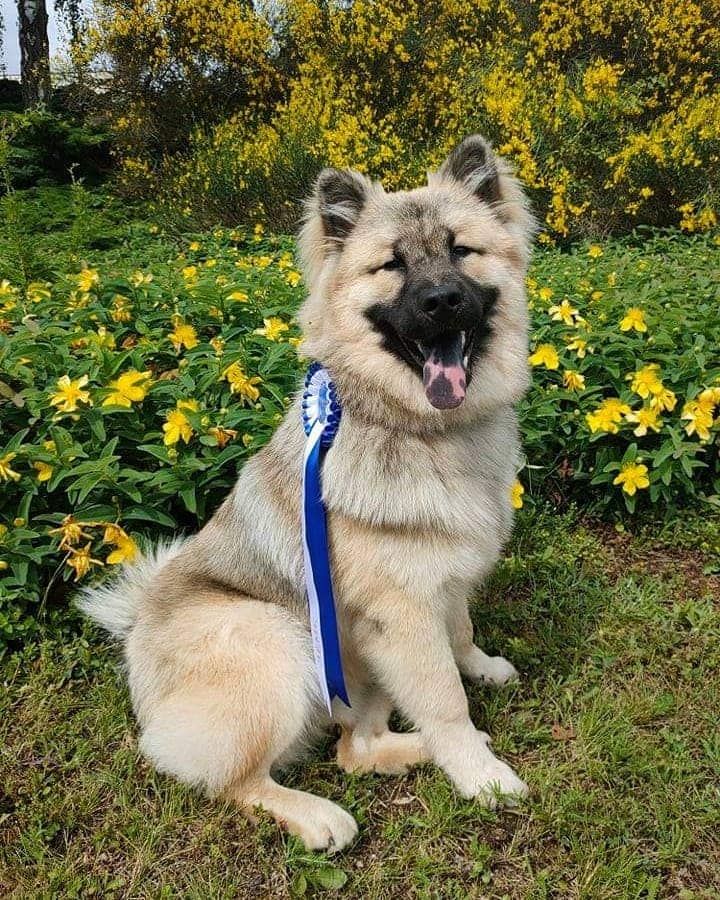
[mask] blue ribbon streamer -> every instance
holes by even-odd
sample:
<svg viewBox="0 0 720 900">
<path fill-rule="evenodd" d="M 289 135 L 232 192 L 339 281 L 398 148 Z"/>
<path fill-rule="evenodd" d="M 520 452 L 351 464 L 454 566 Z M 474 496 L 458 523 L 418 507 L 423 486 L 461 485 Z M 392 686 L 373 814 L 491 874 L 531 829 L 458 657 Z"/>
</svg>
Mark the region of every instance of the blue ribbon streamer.
<svg viewBox="0 0 720 900">
<path fill-rule="evenodd" d="M 303 418 L 307 441 L 304 458 L 302 495 L 303 533 L 306 584 L 309 606 L 314 655 L 323 697 L 330 712 L 333 698 L 337 697 L 349 707 L 350 703 L 345 684 L 330 565 L 325 504 L 322 499 L 321 464 L 324 452 L 331 444 L 337 431 L 341 411 L 329 373 L 317 362 L 308 369 L 303 400 Z"/>
</svg>

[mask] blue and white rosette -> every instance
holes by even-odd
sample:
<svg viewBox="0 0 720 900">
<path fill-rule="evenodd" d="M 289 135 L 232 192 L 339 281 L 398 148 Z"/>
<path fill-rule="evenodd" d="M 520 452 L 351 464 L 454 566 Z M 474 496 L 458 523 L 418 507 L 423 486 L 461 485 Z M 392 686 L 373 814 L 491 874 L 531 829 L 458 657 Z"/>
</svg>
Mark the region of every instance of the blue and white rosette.
<svg viewBox="0 0 720 900">
<path fill-rule="evenodd" d="M 330 447 L 337 432 L 341 411 L 335 388 L 327 370 L 316 361 L 308 369 L 302 403 L 303 423 L 307 438 L 304 455 L 302 489 L 302 515 L 305 575 L 309 607 L 314 657 L 320 685 L 328 710 L 332 713 L 332 698 L 337 697 L 350 707 L 345 685 L 330 567 L 325 506 L 323 502 L 320 472 L 323 451 Z"/>
</svg>

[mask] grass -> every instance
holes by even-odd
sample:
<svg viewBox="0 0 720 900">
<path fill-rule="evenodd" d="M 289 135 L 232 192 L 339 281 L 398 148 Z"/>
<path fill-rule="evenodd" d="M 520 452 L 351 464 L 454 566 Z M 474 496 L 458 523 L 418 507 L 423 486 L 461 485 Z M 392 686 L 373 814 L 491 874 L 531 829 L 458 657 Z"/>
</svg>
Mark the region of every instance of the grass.
<svg viewBox="0 0 720 900">
<path fill-rule="evenodd" d="M 3 805 L 0 814 L 0 890 L 12 897 L 281 897 L 337 890 L 349 897 L 635 898 L 652 897 L 712 898 L 720 892 L 720 809 L 717 780 L 720 763 L 717 712 L 720 707 L 720 629 L 717 520 L 688 516 L 682 530 L 632 533 L 542 511 L 523 514 L 512 547 L 474 611 L 480 644 L 508 656 L 524 672 L 521 685 L 496 692 L 469 686 L 474 720 L 494 736 L 496 748 L 532 786 L 532 798 L 513 811 L 489 812 L 456 797 L 442 773 L 428 766 L 403 778 L 345 776 L 332 763 L 329 742 L 285 777 L 288 784 L 308 788 L 344 804 L 361 822 L 360 841 L 346 853 L 330 858 L 305 852 L 297 842 L 265 822 L 253 829 L 233 808 L 210 801 L 152 771 L 137 753 L 134 726 L 115 651 L 88 629 L 72 643 L 47 641 L 5 661 L 0 705 Z"/>
</svg>

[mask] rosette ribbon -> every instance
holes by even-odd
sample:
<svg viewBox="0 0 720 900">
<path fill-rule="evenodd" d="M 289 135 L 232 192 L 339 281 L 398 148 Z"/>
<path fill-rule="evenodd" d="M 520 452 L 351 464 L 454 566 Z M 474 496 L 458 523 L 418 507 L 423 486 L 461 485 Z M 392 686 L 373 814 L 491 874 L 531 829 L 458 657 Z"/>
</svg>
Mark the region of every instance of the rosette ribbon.
<svg viewBox="0 0 720 900">
<path fill-rule="evenodd" d="M 302 487 L 302 522 L 306 586 L 309 607 L 314 658 L 321 690 L 328 709 L 332 713 L 332 699 L 337 697 L 350 707 L 343 674 L 341 652 L 331 574 L 327 530 L 326 512 L 322 497 L 321 464 L 324 453 L 331 445 L 337 432 L 341 414 L 341 409 L 333 382 L 324 366 L 316 362 L 311 365 L 306 374 L 302 405 L 303 423 L 307 438 L 304 453 Z"/>
</svg>

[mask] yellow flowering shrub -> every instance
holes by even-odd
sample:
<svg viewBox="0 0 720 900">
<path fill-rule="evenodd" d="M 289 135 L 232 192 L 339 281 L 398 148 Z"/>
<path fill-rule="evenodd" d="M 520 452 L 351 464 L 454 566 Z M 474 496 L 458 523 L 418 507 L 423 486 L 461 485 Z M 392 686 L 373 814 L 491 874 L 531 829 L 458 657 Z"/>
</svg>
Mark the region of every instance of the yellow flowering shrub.
<svg viewBox="0 0 720 900">
<path fill-rule="evenodd" d="M 523 437 L 529 465 L 526 478 L 553 484 L 556 492 L 570 497 L 579 486 L 584 507 L 611 507 L 619 501 L 631 512 L 639 501 L 667 514 L 690 496 L 702 496 L 716 505 L 720 496 L 720 466 L 716 452 L 720 427 L 720 283 L 698 273 L 714 270 L 720 262 L 720 238 L 684 240 L 677 234 L 651 237 L 639 248 L 629 243 L 578 245 L 561 258 L 537 252 L 527 287 L 533 318 L 533 331 L 529 361 L 533 371 L 533 384 L 521 408 Z"/>
<path fill-rule="evenodd" d="M 357 0 L 350 4 L 321 4 L 313 0 L 287 0 L 270 6 L 222 4 L 214 0 L 102 0 L 94 27 L 80 55 L 112 57 L 115 73 L 113 117 L 126 182 L 146 188 L 160 183 L 163 199 L 178 213 L 206 221 L 233 221 L 258 213 L 283 226 L 297 217 L 297 203 L 309 180 L 322 165 L 351 166 L 381 178 L 391 188 L 415 184 L 462 135 L 481 130 L 512 163 L 530 191 L 547 241 L 582 233 L 602 234 L 639 224 L 678 224 L 687 231 L 705 231 L 717 222 L 720 178 L 720 25 L 714 0 L 625 0 L 541 0 L 527 8 L 509 1 L 440 0 L 429 5 L 418 0 Z"/>
</svg>

